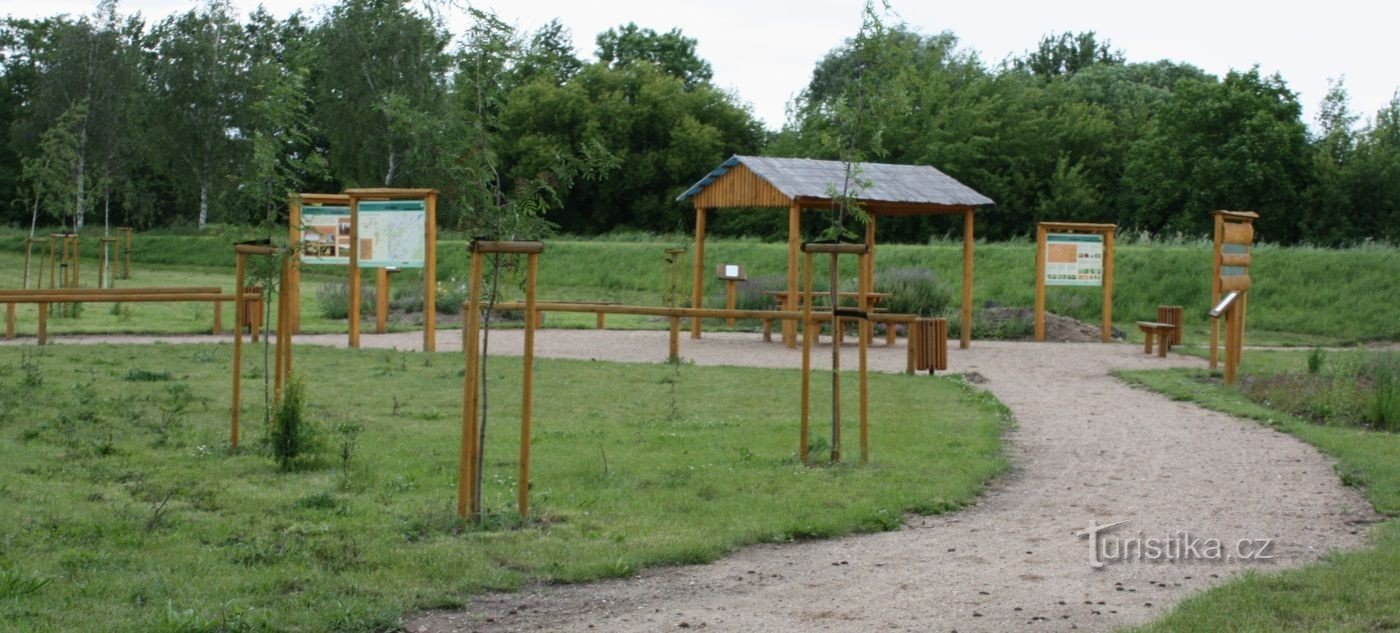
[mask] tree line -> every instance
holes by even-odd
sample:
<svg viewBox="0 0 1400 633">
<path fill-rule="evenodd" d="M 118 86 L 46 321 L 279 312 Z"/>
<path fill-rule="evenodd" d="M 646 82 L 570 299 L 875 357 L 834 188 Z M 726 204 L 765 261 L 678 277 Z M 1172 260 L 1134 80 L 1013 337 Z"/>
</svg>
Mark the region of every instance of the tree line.
<svg viewBox="0 0 1400 633">
<path fill-rule="evenodd" d="M 500 209 L 509 195 L 563 231 L 588 235 L 620 230 L 688 231 L 694 214 L 674 197 L 733 153 L 845 159 L 842 142 L 861 138 L 861 160 L 933 165 L 997 201 L 980 219 L 979 233 L 993 239 L 1027 235 L 1038 220 L 1116 222 L 1122 229 L 1193 236 L 1208 234 L 1210 209 L 1256 209 L 1265 240 L 1333 245 L 1369 240 L 1400 241 L 1400 96 L 1374 115 L 1353 112 L 1344 85 L 1334 82 L 1311 129 L 1284 78 L 1250 69 L 1214 76 L 1184 62 L 1134 62 L 1093 33 L 1049 34 L 1022 56 L 992 65 L 961 45 L 954 33 L 924 34 L 899 23 L 838 44 L 815 68 L 781 130 L 766 130 L 740 98 L 713 85 L 711 68 L 680 29 L 662 33 L 628 24 L 598 34 L 595 58 L 580 58 L 568 30 L 556 20 L 533 32 L 519 32 L 488 13 L 470 11 L 468 31 L 457 37 L 447 29 L 443 6 L 398 0 L 341 0 L 316 15 L 273 16 L 261 8 L 242 18 L 223 0 L 151 21 L 105 0 L 89 15 L 5 20 L 0 31 L 0 223 L 16 226 L 118 224 L 140 226 L 276 223 L 289 191 L 334 192 L 350 187 L 430 187 L 442 190 L 440 220 L 445 227 L 479 231 L 481 209 Z M 715 215 L 713 231 L 775 237 L 786 232 L 785 214 L 734 211 Z M 920 241 L 953 229 L 937 218 L 908 218 L 881 224 L 885 240 Z"/>
</svg>

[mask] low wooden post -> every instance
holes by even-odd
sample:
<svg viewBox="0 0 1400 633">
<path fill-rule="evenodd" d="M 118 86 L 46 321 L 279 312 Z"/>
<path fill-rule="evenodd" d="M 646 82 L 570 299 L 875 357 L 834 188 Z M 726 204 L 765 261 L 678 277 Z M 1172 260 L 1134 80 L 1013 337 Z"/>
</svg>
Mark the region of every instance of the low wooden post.
<svg viewBox="0 0 1400 633">
<path fill-rule="evenodd" d="M 14 339 L 16 336 L 16 303 L 6 303 L 6 339 Z"/>
<path fill-rule="evenodd" d="M 49 305 L 46 303 L 39 303 L 38 309 L 37 343 L 44 346 L 47 342 L 47 323 L 48 309 Z"/>
</svg>

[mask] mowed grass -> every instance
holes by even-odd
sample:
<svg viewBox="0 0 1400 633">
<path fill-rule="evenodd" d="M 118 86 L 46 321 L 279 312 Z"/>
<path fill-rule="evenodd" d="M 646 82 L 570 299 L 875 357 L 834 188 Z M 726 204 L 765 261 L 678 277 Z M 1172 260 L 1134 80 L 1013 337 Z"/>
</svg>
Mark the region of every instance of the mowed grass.
<svg viewBox="0 0 1400 633">
<path fill-rule="evenodd" d="M 263 444 L 261 346 L 251 346 L 244 371 L 243 449 L 228 450 L 230 345 L 0 347 L 0 620 L 5 630 L 205 631 L 210 630 L 376 631 L 394 628 L 405 611 L 460 606 L 474 594 L 539 580 L 567 582 L 628 575 L 645 566 L 705 562 L 742 545 L 894 529 L 906 512 L 933 513 L 961 508 L 1006 466 L 998 440 L 1009 422 L 1005 408 L 951 378 L 872 375 L 872 463 L 805 468 L 796 461 L 799 373 L 788 370 L 628 364 L 541 359 L 537 362 L 531 522 L 513 519 L 518 448 L 519 359 L 492 358 L 487 368 L 491 414 L 485 482 L 486 528 L 463 526 L 454 515 L 460 423 L 461 355 L 298 347 L 295 359 L 326 447 L 318 467 L 281 474 Z M 855 397 L 848 397 L 846 456 L 856 460 Z M 814 436 L 825 437 L 822 383 L 816 380 Z M 346 437 L 354 437 L 348 464 L 340 459 Z M 357 435 L 335 432 L 349 424 L 363 428 Z"/>
<path fill-rule="evenodd" d="M 1254 573 L 1184 601 L 1163 618 L 1147 626 L 1132 630 L 1142 633 L 1239 631 L 1262 632 L 1285 631 L 1380 631 L 1400 629 L 1400 582 L 1395 581 L 1400 565 L 1400 497 L 1400 434 L 1368 430 L 1346 425 L 1321 425 L 1254 403 L 1201 370 L 1124 371 L 1121 376 L 1132 383 L 1158 391 L 1170 397 L 1266 424 L 1311 444 L 1337 461 L 1337 474 L 1347 484 L 1358 487 L 1379 512 L 1391 518 L 1373 531 L 1374 544 L 1360 551 L 1332 554 L 1305 568 L 1271 574 Z M 1249 352 L 1245 355 L 1242 371 L 1261 374 L 1306 370 L 1306 352 Z"/>
<path fill-rule="evenodd" d="M 121 334 L 126 333 L 209 334 L 214 322 L 214 304 L 201 302 L 149 302 L 124 304 L 100 303 L 81 303 L 77 316 L 51 315 L 47 324 L 49 335 L 78 334 Z M 114 288 L 177 287 L 218 287 L 226 294 L 233 294 L 236 278 L 232 267 L 226 269 L 188 265 L 144 264 L 133 264 L 132 279 L 114 281 Z M 307 274 L 302 299 L 302 331 L 308 333 L 341 332 L 346 328 L 344 319 L 330 320 L 323 317 L 316 302 L 315 289 L 328 278 L 318 271 Z M 0 289 L 19 289 L 23 281 L 23 255 L 0 251 Z M 16 331 L 18 336 L 36 336 L 38 323 L 37 305 L 21 304 L 16 307 Z M 97 260 L 85 254 L 80 273 L 80 288 L 97 288 Z M 232 302 L 222 302 L 222 331 L 229 334 L 235 326 Z M 276 323 L 276 306 L 264 319 Z M 31 261 L 31 275 L 37 275 L 37 263 Z M 50 287 L 46 271 L 42 287 Z M 30 288 L 34 288 L 36 280 L 31 276 Z M 373 328 L 372 317 L 366 327 Z"/>
</svg>

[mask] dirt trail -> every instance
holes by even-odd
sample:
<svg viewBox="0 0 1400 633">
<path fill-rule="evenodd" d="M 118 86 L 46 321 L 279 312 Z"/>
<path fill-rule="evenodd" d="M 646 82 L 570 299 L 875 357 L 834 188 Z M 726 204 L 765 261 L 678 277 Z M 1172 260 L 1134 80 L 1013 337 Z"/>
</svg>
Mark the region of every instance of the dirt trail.
<svg viewBox="0 0 1400 633">
<path fill-rule="evenodd" d="M 1105 631 L 1150 620 L 1186 596 L 1250 568 L 1272 569 L 1303 564 L 1330 550 L 1360 546 L 1374 513 L 1355 490 L 1343 487 L 1327 459 L 1301 442 L 1263 427 L 1125 386 L 1109 375 L 1110 369 L 1200 365 L 1198 358 L 1145 356 L 1134 345 L 1002 343 L 977 341 L 971 350 L 949 352 L 953 371 L 979 373 L 982 384 L 1013 411 L 1020 425 L 1006 438 L 1014 469 L 972 508 L 946 516 L 914 518 L 900 531 L 824 541 L 750 547 L 709 565 L 650 570 L 628 579 L 567 586 L 535 586 L 519 593 L 481 596 L 462 611 L 425 614 L 406 623 L 409 632 L 491 631 L 655 631 L 693 629 L 724 631 L 1068 631 Z M 1128 521 L 1104 535 L 1113 539 L 1219 539 L 1230 554 L 1240 539 L 1271 539 L 1270 561 L 1114 562 L 1093 569 L 1089 542 L 1078 535 L 1091 525 Z M 667 333 L 546 329 L 537 336 L 540 356 L 654 362 L 664 359 Z M 753 334 L 712 334 L 697 342 L 683 337 L 681 355 L 699 364 L 797 367 L 801 356 L 775 343 L 761 344 Z M 418 348 L 420 334 L 364 335 L 364 347 Z M 873 347 L 871 365 L 882 371 L 902 371 L 904 349 Z M 493 333 L 493 353 L 519 354 L 520 331 Z M 460 350 L 459 332 L 440 331 L 438 350 Z M 344 345 L 344 335 L 298 337 L 298 343 Z M 116 342 L 133 338 L 63 337 L 58 342 Z M 855 347 L 848 347 L 842 364 L 854 367 Z M 218 340 L 206 337 L 173 337 L 170 342 Z M 824 346 L 814 359 L 825 364 L 830 349 Z"/>
<path fill-rule="evenodd" d="M 970 351 L 952 350 L 949 363 L 956 371 L 980 373 L 985 387 L 1011 408 L 1020 423 L 1007 442 L 1015 469 L 973 508 L 943 517 L 915 518 L 901 531 L 818 542 L 748 548 L 710 565 L 647 571 L 630 579 L 484 596 L 463 611 L 429 614 L 408 623 L 408 631 L 649 631 L 703 628 L 724 631 L 912 631 L 1105 630 L 1150 620 L 1184 597 L 1252 566 L 1268 569 L 1303 564 L 1329 550 L 1361 545 L 1373 512 L 1355 491 L 1341 486 L 1327 459 L 1297 440 L 1262 427 L 1125 386 L 1107 374 L 1111 368 L 1190 366 L 1200 361 L 1175 357 L 1163 362 L 1130 345 L 994 343 L 976 342 Z M 1238 539 L 1273 539 L 1269 562 L 1119 562 L 1092 569 L 1088 540 L 1079 536 L 1092 523 L 1129 522 L 1107 533 L 1118 538 L 1217 538 L 1233 549 Z M 543 355 L 614 360 L 654 360 L 665 351 L 665 333 L 598 333 L 541 334 L 538 348 Z M 682 355 L 701 364 L 795 366 L 801 357 L 774 344 L 756 344 L 751 336 L 709 335 L 700 342 L 684 341 Z M 903 368 L 903 349 L 876 349 L 871 364 L 890 372 Z M 503 332 L 492 347 L 507 354 L 519 349 L 519 336 Z"/>
</svg>

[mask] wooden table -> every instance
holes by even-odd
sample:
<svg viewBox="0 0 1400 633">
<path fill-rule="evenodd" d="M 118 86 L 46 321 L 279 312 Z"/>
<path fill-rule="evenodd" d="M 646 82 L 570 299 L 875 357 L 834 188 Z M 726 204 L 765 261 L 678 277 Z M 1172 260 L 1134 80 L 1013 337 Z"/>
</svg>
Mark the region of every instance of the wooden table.
<svg viewBox="0 0 1400 633">
<path fill-rule="evenodd" d="M 866 292 L 866 305 L 859 308 L 873 318 L 874 313 L 884 310 L 878 304 L 885 302 L 892 297 L 892 293 L 882 292 Z M 787 304 L 788 290 L 775 290 L 764 293 L 774 298 L 779 309 L 785 309 Z M 895 342 L 895 331 L 892 323 L 886 323 L 886 343 L 892 346 Z M 861 293 L 850 291 L 838 291 L 837 295 L 841 299 L 850 299 L 858 301 Z M 830 291 L 812 292 L 814 303 L 813 309 L 816 310 L 816 300 L 830 299 Z M 838 319 L 838 324 L 833 326 L 834 339 L 838 345 L 842 339 L 843 329 L 839 324 L 843 319 Z M 763 324 L 764 341 L 771 341 L 771 321 L 765 320 Z M 801 291 L 796 291 L 797 297 L 794 309 L 801 310 L 805 293 Z"/>
</svg>

